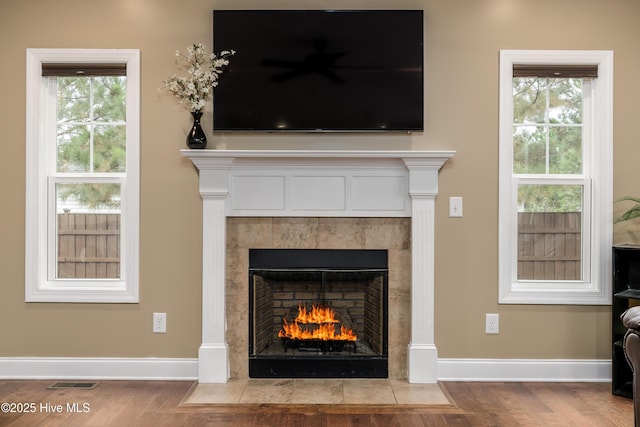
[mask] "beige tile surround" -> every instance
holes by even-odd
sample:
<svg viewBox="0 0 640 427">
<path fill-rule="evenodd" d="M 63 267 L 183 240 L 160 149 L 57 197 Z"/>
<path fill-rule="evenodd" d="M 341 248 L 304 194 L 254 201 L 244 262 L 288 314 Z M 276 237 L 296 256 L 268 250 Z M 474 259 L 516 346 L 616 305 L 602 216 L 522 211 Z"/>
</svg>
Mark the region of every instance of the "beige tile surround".
<svg viewBox="0 0 640 427">
<path fill-rule="evenodd" d="M 254 248 L 347 249 L 387 249 L 389 260 L 389 379 L 406 381 L 407 369 L 407 347 L 410 340 L 411 292 L 411 252 L 410 248 L 411 218 L 355 218 L 229 217 L 227 221 L 226 270 L 226 296 L 227 342 L 229 347 L 230 377 L 238 380 L 248 379 L 248 314 L 246 310 L 248 298 L 248 250 Z M 304 384 L 304 380 L 295 380 L 300 384 Z"/>
</svg>

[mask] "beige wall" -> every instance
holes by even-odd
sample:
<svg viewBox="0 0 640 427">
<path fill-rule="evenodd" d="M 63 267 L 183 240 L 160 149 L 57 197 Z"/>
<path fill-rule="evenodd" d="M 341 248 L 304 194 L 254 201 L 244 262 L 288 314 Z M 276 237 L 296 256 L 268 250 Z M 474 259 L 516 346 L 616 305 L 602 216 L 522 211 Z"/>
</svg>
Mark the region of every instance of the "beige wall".
<svg viewBox="0 0 640 427">
<path fill-rule="evenodd" d="M 190 117 L 173 99 L 157 90 L 162 80 L 174 73 L 174 52 L 200 40 L 211 46 L 211 9 L 244 7 L 265 8 L 424 8 L 426 20 L 426 131 L 405 137 L 278 136 L 215 138 L 209 133 L 212 147 L 455 149 L 458 154 L 442 169 L 440 191 L 436 206 L 436 344 L 441 358 L 610 358 L 610 307 L 501 305 L 497 304 L 498 55 L 499 49 L 608 49 L 615 51 L 615 149 L 614 196 L 639 195 L 637 159 L 640 152 L 636 129 L 640 91 L 635 70 L 640 69 L 639 28 L 640 4 L 637 0 L 379 0 L 286 1 L 190 0 L 185 2 L 162 0 L 1 0 L 0 5 L 0 47 L 2 67 L 0 179 L 5 182 L 0 225 L 0 356 L 53 356 L 196 357 L 200 339 L 201 202 L 197 190 L 197 174 L 190 162 L 180 155 Z M 26 48 L 64 48 L 139 48 L 142 61 L 142 133 L 140 303 L 129 305 L 24 303 L 25 55 Z M 168 334 L 151 334 L 151 313 L 157 311 L 168 313 Z M 484 313 L 501 313 L 500 335 L 484 335 Z M 447 217 L 448 196 L 464 196 L 464 218 Z M 615 226 L 617 244 L 640 236 L 640 226 Z M 204 121 L 207 130 L 211 128 L 210 113 Z"/>
</svg>

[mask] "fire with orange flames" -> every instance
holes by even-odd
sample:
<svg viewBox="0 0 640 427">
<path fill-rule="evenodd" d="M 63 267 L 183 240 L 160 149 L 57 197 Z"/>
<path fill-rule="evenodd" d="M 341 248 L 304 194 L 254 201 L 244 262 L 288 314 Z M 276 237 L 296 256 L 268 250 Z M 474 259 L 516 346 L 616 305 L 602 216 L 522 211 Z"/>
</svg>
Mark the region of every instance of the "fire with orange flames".
<svg viewBox="0 0 640 427">
<path fill-rule="evenodd" d="M 298 314 L 293 323 L 288 323 L 285 317 L 283 320 L 283 325 L 277 336 L 284 338 L 303 340 L 321 340 L 326 341 L 330 340 L 341 341 L 356 341 L 357 337 L 353 330 L 341 325 L 340 329 L 340 333 L 336 333 L 336 329 L 335 324 L 340 322 L 335 317 L 336 313 L 329 307 L 324 307 L 313 304 L 311 311 L 307 311 L 306 306 L 300 304 L 298 308 Z M 300 325 L 316 325 L 316 327 L 310 328 L 301 327 Z"/>
</svg>

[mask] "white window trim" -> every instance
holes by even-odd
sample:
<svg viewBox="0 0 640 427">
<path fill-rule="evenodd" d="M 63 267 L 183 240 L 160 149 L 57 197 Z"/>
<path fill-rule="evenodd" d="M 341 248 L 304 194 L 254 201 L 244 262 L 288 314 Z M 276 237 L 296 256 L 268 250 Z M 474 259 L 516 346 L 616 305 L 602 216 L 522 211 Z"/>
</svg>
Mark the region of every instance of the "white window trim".
<svg viewBox="0 0 640 427">
<path fill-rule="evenodd" d="M 26 60 L 26 165 L 25 264 L 25 302 L 135 303 L 139 301 L 139 216 L 140 120 L 140 52 L 136 49 L 27 49 Z M 42 63 L 127 63 L 127 112 L 126 189 L 124 193 L 126 198 L 121 216 L 121 279 L 99 280 L 88 279 L 62 280 L 49 280 L 47 261 L 47 227 L 49 223 L 47 213 L 47 172 L 51 153 L 44 139 L 43 109 L 44 104 Z"/>
<path fill-rule="evenodd" d="M 611 304 L 611 274 L 613 216 L 612 197 L 613 171 L 613 51 L 589 51 L 501 50 L 500 55 L 500 124 L 499 137 L 500 141 L 499 194 L 499 304 L 602 304 Z M 584 159 L 591 171 L 593 180 L 591 202 L 593 207 L 590 220 L 591 250 L 589 265 L 590 270 L 584 281 L 520 282 L 515 279 L 515 268 L 512 255 L 517 252 L 516 241 L 512 237 L 517 227 L 511 208 L 515 196 L 512 186 L 513 130 L 513 107 L 512 80 L 514 64 L 565 65 L 598 65 L 598 77 L 592 84 L 594 122 L 593 127 L 594 142 L 590 153 L 585 153 Z"/>
</svg>

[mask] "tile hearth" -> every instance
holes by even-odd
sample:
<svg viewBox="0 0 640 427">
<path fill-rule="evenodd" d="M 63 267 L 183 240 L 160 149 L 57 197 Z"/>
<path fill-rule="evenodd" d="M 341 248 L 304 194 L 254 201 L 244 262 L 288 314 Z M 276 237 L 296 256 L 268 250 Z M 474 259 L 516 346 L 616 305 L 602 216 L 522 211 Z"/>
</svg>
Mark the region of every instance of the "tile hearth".
<svg viewBox="0 0 640 427">
<path fill-rule="evenodd" d="M 452 405 L 438 384 L 410 384 L 406 381 L 400 380 L 371 379 L 232 379 L 227 384 L 198 384 L 183 404 L 193 405 L 204 404 L 306 404 L 329 405 Z"/>
</svg>

